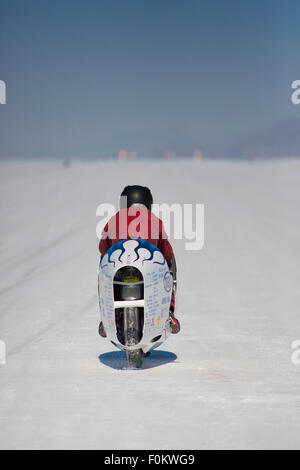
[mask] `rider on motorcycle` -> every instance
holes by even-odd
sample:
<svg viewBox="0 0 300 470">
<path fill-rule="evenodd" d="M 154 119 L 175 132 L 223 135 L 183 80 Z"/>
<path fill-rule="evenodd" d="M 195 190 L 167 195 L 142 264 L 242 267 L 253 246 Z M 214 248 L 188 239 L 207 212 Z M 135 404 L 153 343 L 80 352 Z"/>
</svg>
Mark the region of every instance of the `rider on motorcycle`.
<svg viewBox="0 0 300 470">
<path fill-rule="evenodd" d="M 120 196 L 120 211 L 112 217 L 106 225 L 103 231 L 99 246 L 101 258 L 111 246 L 121 240 L 127 238 L 141 238 L 149 241 L 159 248 L 165 257 L 171 272 L 174 280 L 176 280 L 177 271 L 174 253 L 163 226 L 163 222 L 151 211 L 153 199 L 150 189 L 142 186 L 135 185 L 133 186 L 126 186 Z M 180 322 L 174 317 L 175 305 L 175 289 L 173 289 L 169 315 L 171 331 L 174 335 L 180 331 Z M 103 337 L 107 337 L 102 322 L 100 322 L 99 329 L 99 334 Z"/>
</svg>

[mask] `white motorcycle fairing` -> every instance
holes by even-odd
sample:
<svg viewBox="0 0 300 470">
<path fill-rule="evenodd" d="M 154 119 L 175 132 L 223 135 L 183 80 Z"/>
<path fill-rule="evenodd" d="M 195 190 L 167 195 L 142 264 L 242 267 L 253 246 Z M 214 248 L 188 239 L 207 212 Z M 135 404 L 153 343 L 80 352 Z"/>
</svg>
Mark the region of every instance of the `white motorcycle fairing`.
<svg viewBox="0 0 300 470">
<path fill-rule="evenodd" d="M 111 247 L 101 260 L 99 274 L 99 298 L 101 317 L 108 339 L 117 347 L 124 350 L 133 350 L 142 349 L 146 353 L 162 344 L 170 334 L 169 323 L 169 310 L 172 293 L 173 279 L 164 256 L 156 246 L 148 241 L 140 239 L 126 239 L 118 242 Z M 142 337 L 138 343 L 130 346 L 122 344 L 118 338 L 116 322 L 116 309 L 130 308 L 133 307 L 142 307 L 144 317 Z M 114 298 L 114 281 L 119 270 L 127 266 L 134 267 L 141 273 L 143 281 L 143 299 L 119 300 Z"/>
</svg>

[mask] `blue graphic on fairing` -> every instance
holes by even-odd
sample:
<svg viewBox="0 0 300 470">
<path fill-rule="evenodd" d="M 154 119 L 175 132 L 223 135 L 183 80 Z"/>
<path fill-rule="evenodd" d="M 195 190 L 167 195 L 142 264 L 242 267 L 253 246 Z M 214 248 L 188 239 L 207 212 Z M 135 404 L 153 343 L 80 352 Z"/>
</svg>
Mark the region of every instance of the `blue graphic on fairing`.
<svg viewBox="0 0 300 470">
<path fill-rule="evenodd" d="M 115 266 L 115 261 L 111 260 L 113 253 L 118 250 L 121 250 L 121 253 L 118 259 L 119 262 L 121 262 L 121 256 L 127 251 L 124 247 L 124 243 L 130 241 L 130 240 L 138 242 L 138 245 L 134 249 L 135 254 L 136 252 L 137 257 L 135 261 L 139 259 L 140 257 L 138 250 L 143 248 L 149 251 L 151 255 L 150 258 L 145 259 L 144 261 L 150 261 L 154 259 L 155 252 L 159 252 L 163 258 L 163 262 L 154 261 L 153 264 L 157 264 L 164 265 L 166 261 L 163 255 L 159 249 L 153 244 L 149 241 L 137 238 L 135 239 L 124 239 L 119 241 L 112 246 L 106 253 L 108 257 L 107 263 L 111 263 Z M 101 265 L 102 270 L 107 264 L 103 265 Z"/>
<path fill-rule="evenodd" d="M 123 240 L 122 240 L 116 243 L 110 248 L 109 248 L 104 256 L 107 255 L 108 255 L 108 263 L 104 265 L 103 266 L 101 261 L 101 267 L 102 269 L 108 265 L 110 263 L 112 263 L 114 266 L 115 268 L 115 261 L 111 260 L 111 257 L 113 253 L 117 250 L 121 250 L 121 253 L 119 257 L 119 263 L 121 257 L 125 252 L 126 251 L 123 245 L 124 241 L 127 241 L 127 239 Z M 104 260 L 104 257 L 103 258 Z"/>
<path fill-rule="evenodd" d="M 148 250 L 151 253 L 151 257 L 144 260 L 145 262 L 153 260 L 155 252 L 159 252 L 163 257 L 163 262 L 154 261 L 153 265 L 154 264 L 158 264 L 163 265 L 167 262 L 166 261 L 161 251 L 153 244 L 147 240 L 139 239 L 134 239 L 139 242 L 139 245 L 133 250 L 135 251 L 137 255 L 137 259 L 139 259 L 139 256 L 138 251 L 140 248 L 144 248 Z"/>
</svg>

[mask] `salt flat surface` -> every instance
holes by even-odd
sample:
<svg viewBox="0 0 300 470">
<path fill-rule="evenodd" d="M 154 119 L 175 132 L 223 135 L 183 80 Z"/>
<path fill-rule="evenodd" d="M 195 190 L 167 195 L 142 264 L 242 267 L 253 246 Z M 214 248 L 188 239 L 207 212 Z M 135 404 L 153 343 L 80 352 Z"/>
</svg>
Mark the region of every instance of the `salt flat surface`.
<svg viewBox="0 0 300 470">
<path fill-rule="evenodd" d="M 75 163 L 68 169 L 57 163 L 0 163 L 0 260 L 0 337 L 7 345 L 7 365 L 0 365 L 0 449 L 78 449 L 129 449 L 300 448 L 300 367 L 291 363 L 291 343 L 300 338 L 300 160 L 248 163 L 229 162 Z M 98 337 L 97 269 L 96 206 L 102 202 L 117 203 L 117 196 L 125 184 L 146 184 L 151 187 L 157 202 L 205 203 L 205 246 L 201 252 L 185 252 L 183 240 L 174 243 L 179 269 L 178 315 L 182 323 L 182 333 L 172 337 L 144 363 L 141 371 L 122 371 L 123 357 L 109 342 Z"/>
</svg>

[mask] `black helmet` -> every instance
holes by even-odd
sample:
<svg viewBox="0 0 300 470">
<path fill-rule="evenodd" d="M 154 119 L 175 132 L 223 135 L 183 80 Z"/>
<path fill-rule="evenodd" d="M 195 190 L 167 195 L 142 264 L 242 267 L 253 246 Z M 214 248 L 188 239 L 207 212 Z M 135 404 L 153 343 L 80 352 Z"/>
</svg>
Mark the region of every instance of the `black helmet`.
<svg viewBox="0 0 300 470">
<path fill-rule="evenodd" d="M 137 185 L 131 186 L 126 186 L 121 194 L 120 201 L 120 209 L 128 208 L 135 204 L 140 204 L 146 206 L 150 210 L 153 203 L 153 198 L 151 192 L 149 188 Z M 126 196 L 127 200 L 124 200 Z"/>
</svg>

